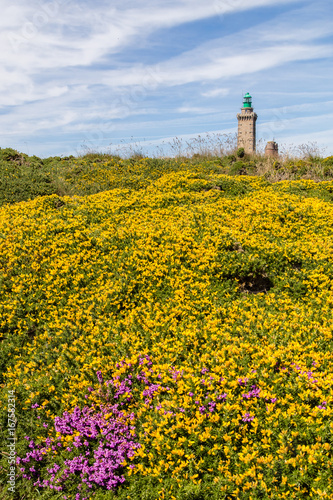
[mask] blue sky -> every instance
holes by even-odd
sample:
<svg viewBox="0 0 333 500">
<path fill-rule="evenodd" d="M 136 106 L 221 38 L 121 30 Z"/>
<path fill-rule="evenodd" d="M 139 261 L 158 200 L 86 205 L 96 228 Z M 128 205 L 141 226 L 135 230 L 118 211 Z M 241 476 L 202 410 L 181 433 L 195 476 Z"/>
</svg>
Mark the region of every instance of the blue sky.
<svg viewBox="0 0 333 500">
<path fill-rule="evenodd" d="M 236 115 L 242 104 L 242 97 L 248 90 L 253 97 L 253 105 L 258 115 L 257 134 L 262 141 L 274 140 L 287 149 L 293 145 L 316 142 L 324 154 L 333 155 L 333 4 L 331 0 L 147 0 L 47 0 L 2 0 L 0 72 L 0 148 L 9 147 L 40 156 L 79 154 L 87 149 L 101 151 L 116 150 L 119 144 L 138 142 L 144 149 L 164 144 L 176 137 L 186 139 L 207 133 L 235 133 L 237 129 Z"/>
</svg>

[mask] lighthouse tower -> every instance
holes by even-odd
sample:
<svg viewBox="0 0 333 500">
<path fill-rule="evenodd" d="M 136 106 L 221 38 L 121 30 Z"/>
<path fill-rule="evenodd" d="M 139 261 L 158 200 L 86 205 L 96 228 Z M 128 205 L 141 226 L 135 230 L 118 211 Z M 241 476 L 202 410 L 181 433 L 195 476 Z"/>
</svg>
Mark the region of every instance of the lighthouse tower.
<svg viewBox="0 0 333 500">
<path fill-rule="evenodd" d="M 245 153 L 251 154 L 255 153 L 256 149 L 256 126 L 257 114 L 253 111 L 252 104 L 252 98 L 248 92 L 244 97 L 243 106 L 241 109 L 241 113 L 237 113 L 238 125 L 238 148 L 244 148 Z"/>
</svg>

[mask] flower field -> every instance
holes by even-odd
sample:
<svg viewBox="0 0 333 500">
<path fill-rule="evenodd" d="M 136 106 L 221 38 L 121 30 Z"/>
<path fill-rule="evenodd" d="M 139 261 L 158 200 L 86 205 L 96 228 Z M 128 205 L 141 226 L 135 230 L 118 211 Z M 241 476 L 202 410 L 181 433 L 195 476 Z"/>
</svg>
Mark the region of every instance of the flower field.
<svg viewBox="0 0 333 500">
<path fill-rule="evenodd" d="M 228 176 L 199 166 L 149 173 L 144 159 L 127 165 L 126 174 L 97 165 L 74 183 L 94 192 L 98 183 L 109 182 L 109 190 L 83 196 L 61 196 L 54 194 L 3 206 L 0 210 L 0 302 L 2 421 L 3 442 L 7 441 L 8 391 L 15 392 L 16 438 L 16 492 L 7 492 L 8 459 L 5 453 L 1 459 L 2 498 L 27 499 L 133 499 L 158 500 L 282 499 L 333 498 L 333 326 L 333 180 L 318 183 L 310 180 L 284 181 L 272 184 L 258 176 Z"/>
</svg>

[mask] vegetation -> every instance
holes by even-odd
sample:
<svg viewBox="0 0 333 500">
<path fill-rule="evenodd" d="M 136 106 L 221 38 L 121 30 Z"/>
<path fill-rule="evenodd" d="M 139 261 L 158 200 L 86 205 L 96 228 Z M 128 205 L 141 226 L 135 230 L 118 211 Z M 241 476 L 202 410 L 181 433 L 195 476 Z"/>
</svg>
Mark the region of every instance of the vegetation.
<svg viewBox="0 0 333 500">
<path fill-rule="evenodd" d="M 323 158 L 319 157 L 315 146 L 298 148 L 298 156 L 291 157 L 286 153 L 278 160 L 265 158 L 259 154 L 251 157 L 245 154 L 243 148 L 236 150 L 231 149 L 232 143 L 225 145 L 220 143 L 209 153 L 209 146 L 213 147 L 212 141 L 207 143 L 207 138 L 198 139 L 196 144 L 190 143 L 185 149 L 180 141 L 172 143 L 172 151 L 177 155 L 169 158 L 146 158 L 140 151 L 128 158 L 123 158 L 117 155 L 92 153 L 88 153 L 80 157 L 52 157 L 44 159 L 20 153 L 10 148 L 0 149 L 0 206 L 47 195 L 56 194 L 60 196 L 83 196 L 118 188 L 139 189 L 148 187 L 151 182 L 168 173 L 179 172 L 215 173 L 234 176 L 243 175 L 259 176 L 270 182 L 277 182 L 283 180 L 293 180 L 308 179 L 320 181 L 333 179 L 333 157 Z M 221 151 L 229 154 L 216 155 Z"/>
<path fill-rule="evenodd" d="M 80 157 L 40 159 L 1 149 L 0 269 L 1 390 L 2 394 L 1 426 L 2 442 L 8 442 L 13 417 L 15 422 L 17 463 L 14 490 L 8 490 L 10 452 L 4 451 L 0 464 L 1 498 L 26 499 L 187 500 L 332 498 L 333 340 L 332 336 L 333 286 L 333 158 L 310 157 L 275 161 L 234 152 L 222 157 L 128 158 L 91 154 Z"/>
</svg>

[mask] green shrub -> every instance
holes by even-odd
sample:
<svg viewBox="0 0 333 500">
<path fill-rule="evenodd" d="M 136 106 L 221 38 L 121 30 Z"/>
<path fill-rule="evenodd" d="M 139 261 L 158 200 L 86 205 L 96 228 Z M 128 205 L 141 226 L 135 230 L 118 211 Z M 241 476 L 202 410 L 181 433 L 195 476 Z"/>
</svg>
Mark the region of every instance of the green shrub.
<svg viewBox="0 0 333 500">
<path fill-rule="evenodd" d="M 245 151 L 243 147 L 242 147 L 238 149 L 236 155 L 237 153 L 237 157 L 239 158 L 243 158 L 245 155 Z"/>
</svg>

